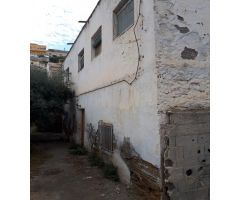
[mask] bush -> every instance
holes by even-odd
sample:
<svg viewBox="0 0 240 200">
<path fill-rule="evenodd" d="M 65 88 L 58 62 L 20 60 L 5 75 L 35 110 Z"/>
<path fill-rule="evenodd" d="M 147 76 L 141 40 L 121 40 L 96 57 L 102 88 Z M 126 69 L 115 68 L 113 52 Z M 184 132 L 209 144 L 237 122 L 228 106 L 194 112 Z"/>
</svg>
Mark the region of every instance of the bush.
<svg viewBox="0 0 240 200">
<path fill-rule="evenodd" d="M 47 132 L 62 132 L 62 116 L 64 113 L 64 106 L 68 99 L 72 98 L 72 91 L 65 85 L 64 81 L 64 73 L 55 74 L 49 77 L 45 70 L 35 69 L 31 68 L 30 73 L 30 124 L 31 126 L 35 125 L 38 129 L 38 131 Z"/>
</svg>

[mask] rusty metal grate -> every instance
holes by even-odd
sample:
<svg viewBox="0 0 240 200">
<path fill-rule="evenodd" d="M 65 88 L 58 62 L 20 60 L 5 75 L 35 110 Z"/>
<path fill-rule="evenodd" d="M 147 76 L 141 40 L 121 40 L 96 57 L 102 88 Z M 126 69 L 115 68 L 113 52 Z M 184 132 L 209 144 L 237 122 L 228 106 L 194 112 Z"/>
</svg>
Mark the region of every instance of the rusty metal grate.
<svg viewBox="0 0 240 200">
<path fill-rule="evenodd" d="M 104 123 L 103 121 L 99 121 L 98 126 L 99 133 L 100 137 L 100 141 L 101 149 L 109 152 L 113 152 L 113 125 L 108 123 Z"/>
</svg>

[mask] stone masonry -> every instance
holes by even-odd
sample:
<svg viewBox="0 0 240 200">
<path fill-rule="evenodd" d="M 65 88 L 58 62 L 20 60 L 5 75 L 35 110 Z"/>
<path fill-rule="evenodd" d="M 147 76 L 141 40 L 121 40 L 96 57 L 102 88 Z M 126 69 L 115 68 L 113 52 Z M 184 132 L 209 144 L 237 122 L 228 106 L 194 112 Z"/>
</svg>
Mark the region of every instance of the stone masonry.
<svg viewBox="0 0 240 200">
<path fill-rule="evenodd" d="M 205 200 L 209 199 L 210 171 L 210 150 L 209 117 L 209 111 L 202 111 L 189 111 L 171 112 L 168 114 L 169 122 L 164 128 L 165 129 L 162 144 L 164 146 L 163 150 L 162 168 L 163 184 L 163 188 L 165 192 L 165 199 L 178 200 Z"/>
</svg>

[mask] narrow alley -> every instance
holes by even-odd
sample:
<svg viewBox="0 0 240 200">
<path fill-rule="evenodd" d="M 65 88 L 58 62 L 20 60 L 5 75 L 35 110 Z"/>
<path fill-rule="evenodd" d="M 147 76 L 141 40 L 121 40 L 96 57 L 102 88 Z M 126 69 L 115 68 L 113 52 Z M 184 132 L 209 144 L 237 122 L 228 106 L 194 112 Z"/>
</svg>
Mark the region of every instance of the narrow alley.
<svg viewBox="0 0 240 200">
<path fill-rule="evenodd" d="M 62 142 L 46 142 L 42 143 L 33 144 L 31 154 L 31 200 L 82 200 L 93 200 L 97 199 L 116 200 L 124 200 L 128 199 L 132 200 L 137 199 L 145 199 L 136 193 L 136 190 L 132 188 L 128 188 L 119 182 L 115 182 L 111 180 L 104 178 L 102 172 L 99 168 L 90 165 L 87 155 L 81 156 L 69 154 L 69 144 Z"/>
</svg>

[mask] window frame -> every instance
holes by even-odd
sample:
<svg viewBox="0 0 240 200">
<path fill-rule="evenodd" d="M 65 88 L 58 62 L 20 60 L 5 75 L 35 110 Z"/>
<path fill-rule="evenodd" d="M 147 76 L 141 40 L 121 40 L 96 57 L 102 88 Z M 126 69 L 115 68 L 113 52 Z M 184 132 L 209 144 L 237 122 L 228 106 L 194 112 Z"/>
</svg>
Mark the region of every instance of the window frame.
<svg viewBox="0 0 240 200">
<path fill-rule="evenodd" d="M 102 27 L 101 25 L 93 35 L 91 38 L 91 58 L 92 60 L 100 55 L 102 51 Z M 96 42 L 97 37 L 96 39 L 96 37 L 99 33 L 100 35 L 100 43 L 99 41 L 97 45 L 95 44 Z M 98 52 L 96 55 L 96 51 Z"/>
<path fill-rule="evenodd" d="M 114 137 L 113 124 L 107 123 L 100 120 L 98 123 L 99 138 L 100 143 L 100 147 L 102 151 L 108 154 L 112 154 L 114 150 Z M 106 130 L 107 128 L 108 130 L 108 131 Z"/>
<path fill-rule="evenodd" d="M 134 25 L 135 19 L 135 4 L 134 0 L 121 0 L 114 10 L 113 11 L 113 39 L 114 39 L 121 36 L 122 35 L 126 32 Z M 125 10 L 126 8 L 131 2 L 132 1 L 133 3 L 133 23 L 126 27 L 123 31 L 119 33 L 118 26 L 118 17 L 121 12 L 123 12 L 124 8 Z"/>
<path fill-rule="evenodd" d="M 84 48 L 79 52 L 78 57 L 78 72 L 79 72 L 83 69 L 85 65 L 84 58 Z M 82 65 L 83 63 L 83 67 Z"/>
</svg>

